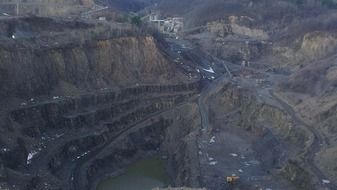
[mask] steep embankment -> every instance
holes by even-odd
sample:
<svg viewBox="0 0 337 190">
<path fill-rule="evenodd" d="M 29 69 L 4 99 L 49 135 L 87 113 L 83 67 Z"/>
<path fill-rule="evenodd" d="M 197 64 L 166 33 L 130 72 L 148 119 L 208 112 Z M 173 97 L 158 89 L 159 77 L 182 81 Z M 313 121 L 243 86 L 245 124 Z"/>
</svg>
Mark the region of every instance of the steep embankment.
<svg viewBox="0 0 337 190">
<path fill-rule="evenodd" d="M 1 70 L 4 75 L 1 86 L 1 91 L 3 96 L 9 94 L 24 98 L 33 97 L 39 95 L 50 94 L 55 90 L 67 90 L 66 87 L 69 86 L 78 89 L 85 89 L 89 88 L 96 89 L 112 86 L 117 86 L 134 85 L 137 83 L 149 83 L 178 82 L 179 78 L 174 70 L 175 69 L 160 53 L 156 47 L 155 40 L 152 36 L 136 37 L 131 36 L 114 39 L 95 40 L 74 46 L 59 47 L 46 50 L 22 49 L 17 48 L 13 49 L 1 49 Z"/>
<path fill-rule="evenodd" d="M 337 103 L 336 90 L 336 57 L 335 55 L 328 58 L 312 62 L 292 74 L 287 81 L 280 83 L 278 91 L 279 95 L 293 107 L 306 122 L 320 132 L 320 136 L 325 140 L 321 143 L 322 151 L 315 156 L 317 166 L 327 175 L 333 179 L 337 179 L 337 174 L 336 170 L 337 166 L 334 161 L 336 160 L 336 144 L 337 132 L 335 127 L 336 117 L 336 107 Z"/>
<path fill-rule="evenodd" d="M 1 29 L 0 62 L 0 94 L 2 105 L 0 119 L 0 187 L 15 189 L 83 189 L 94 188 L 94 183 L 108 172 L 118 172 L 135 160 L 167 150 L 172 163 L 179 164 L 172 176 L 178 175 L 189 160 L 183 155 L 171 158 L 171 154 L 175 155 L 169 145 L 161 147 L 167 137 L 171 141 L 177 133 L 183 137 L 190 132 L 179 133 L 182 123 L 173 122 L 176 114 L 161 115 L 185 103 L 199 91 L 199 81 L 184 82 L 186 78 L 181 72 L 159 48 L 162 44 L 150 32 L 137 29 L 127 25 L 109 25 L 81 23 L 74 21 L 65 22 L 39 18 L 26 19 L 6 21 Z M 172 126 L 178 131 L 166 134 L 167 129 Z M 105 159 L 125 160 L 113 164 Z M 58 26 L 55 30 L 51 23 Z"/>
<path fill-rule="evenodd" d="M 138 83 L 156 84 L 163 83 L 176 83 L 180 81 L 184 78 L 168 60 L 164 56 L 157 48 L 156 39 L 149 34 L 143 33 L 138 33 L 131 28 L 122 30 L 120 35 L 103 36 L 93 28 L 76 31 L 71 31 L 74 38 L 62 39 L 58 42 L 59 36 L 68 34 L 62 31 L 50 31 L 50 33 L 57 33 L 58 36 L 49 36 L 45 38 L 39 38 L 32 30 L 24 29 L 18 27 L 13 27 L 12 35 L 20 39 L 12 39 L 4 40 L 1 44 L 0 50 L 1 92 L 0 96 L 5 97 L 9 95 L 12 97 L 28 98 L 42 95 L 62 95 L 72 93 L 68 91 L 81 91 L 89 89 L 95 89 L 131 85 Z M 27 39 L 23 32 L 31 34 L 31 38 Z M 88 32 L 93 33 L 90 40 L 87 38 Z M 125 35 L 124 33 L 133 32 L 131 35 Z M 78 36 L 83 38 L 78 41 Z"/>
<path fill-rule="evenodd" d="M 254 186 L 260 188 L 303 189 L 314 189 L 310 186 L 318 181 L 313 177 L 311 172 L 306 165 L 306 160 L 302 158 L 311 148 L 312 134 L 299 122 L 275 99 L 267 92 L 259 91 L 257 87 L 245 80 L 234 82 L 226 82 L 219 91 L 209 98 L 209 102 L 211 130 L 207 146 L 202 152 L 208 158 L 203 166 L 204 168 L 204 176 L 229 176 L 233 174 L 240 176 L 240 182 L 237 186 L 243 189 L 253 189 L 252 185 L 249 181 L 254 179 Z M 214 178 L 204 178 L 211 186 L 207 187 L 211 189 L 215 189 L 223 186 L 222 181 Z M 215 168 L 210 162 L 215 161 Z M 222 163 L 231 163 L 230 166 Z M 304 178 L 306 182 L 303 183 Z"/>
</svg>

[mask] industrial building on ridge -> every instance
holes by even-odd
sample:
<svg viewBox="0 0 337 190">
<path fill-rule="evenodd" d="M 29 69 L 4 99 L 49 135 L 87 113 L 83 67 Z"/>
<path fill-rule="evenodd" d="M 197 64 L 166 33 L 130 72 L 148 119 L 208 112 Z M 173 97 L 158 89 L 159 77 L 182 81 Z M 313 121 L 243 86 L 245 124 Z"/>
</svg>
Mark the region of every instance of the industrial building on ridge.
<svg viewBox="0 0 337 190">
<path fill-rule="evenodd" d="M 158 15 L 158 14 L 153 13 L 148 16 L 150 24 L 154 27 L 160 31 L 164 33 L 171 34 L 177 34 L 183 30 L 183 18 L 181 17 L 168 17 L 164 19 L 160 19 Z"/>
</svg>

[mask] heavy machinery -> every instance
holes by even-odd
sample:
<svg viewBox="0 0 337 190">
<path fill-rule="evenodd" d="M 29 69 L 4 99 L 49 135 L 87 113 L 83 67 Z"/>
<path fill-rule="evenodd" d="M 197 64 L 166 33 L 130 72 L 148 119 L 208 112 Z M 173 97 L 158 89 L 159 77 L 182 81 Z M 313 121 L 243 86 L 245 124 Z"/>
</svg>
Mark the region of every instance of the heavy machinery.
<svg viewBox="0 0 337 190">
<path fill-rule="evenodd" d="M 233 185 L 241 178 L 237 176 L 227 176 L 226 179 L 227 183 Z"/>
</svg>

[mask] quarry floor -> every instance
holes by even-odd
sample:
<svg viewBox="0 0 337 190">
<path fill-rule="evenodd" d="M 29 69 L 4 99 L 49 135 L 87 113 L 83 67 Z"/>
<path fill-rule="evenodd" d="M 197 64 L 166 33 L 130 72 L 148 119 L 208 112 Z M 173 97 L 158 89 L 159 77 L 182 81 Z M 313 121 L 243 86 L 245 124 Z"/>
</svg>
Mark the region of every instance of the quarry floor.
<svg viewBox="0 0 337 190">
<path fill-rule="evenodd" d="M 204 87 L 199 97 L 198 104 L 202 123 L 198 140 L 198 151 L 200 166 L 201 184 L 208 189 L 263 189 L 268 190 L 299 189 L 286 179 L 282 175 L 280 170 L 282 166 L 271 167 L 265 164 L 260 158 L 264 156 L 259 149 L 266 149 L 271 148 L 267 143 L 281 143 L 276 141 L 278 137 L 272 137 L 270 141 L 263 139 L 258 139 L 245 130 L 232 125 L 232 120 L 236 119 L 233 113 L 221 115 L 217 115 L 211 120 L 209 116 L 209 110 L 211 106 L 213 110 L 222 109 L 219 107 L 210 105 L 210 97 L 222 89 L 226 83 L 230 82 L 234 83 L 240 88 L 245 88 L 253 90 L 258 98 L 261 102 L 275 106 L 287 113 L 295 123 L 302 126 L 313 135 L 309 141 L 310 144 L 305 156 L 306 163 L 305 164 L 313 176 L 318 182 L 313 189 L 336 189 L 336 184 L 314 164 L 315 155 L 325 148 L 324 136 L 314 127 L 306 123 L 294 110 L 290 105 L 274 92 L 275 85 L 281 80 L 285 80 L 285 76 L 252 68 L 243 68 L 239 66 L 231 64 L 226 64 L 230 71 L 239 72 L 246 69 L 263 75 L 263 84 L 259 82 L 262 77 L 247 77 L 243 76 L 235 77 L 231 77 L 232 73 L 224 72 L 214 80 Z M 279 156 L 279 163 L 284 163 L 288 159 L 286 153 L 296 151 L 286 146 L 282 146 L 283 150 Z M 239 176 L 239 181 L 235 185 L 226 183 L 226 176 Z M 188 42 L 180 40 L 175 43 L 180 47 L 179 52 L 184 51 Z M 258 141 L 266 143 L 257 149 L 252 146 Z M 327 181 L 330 183 L 323 183 Z"/>
</svg>

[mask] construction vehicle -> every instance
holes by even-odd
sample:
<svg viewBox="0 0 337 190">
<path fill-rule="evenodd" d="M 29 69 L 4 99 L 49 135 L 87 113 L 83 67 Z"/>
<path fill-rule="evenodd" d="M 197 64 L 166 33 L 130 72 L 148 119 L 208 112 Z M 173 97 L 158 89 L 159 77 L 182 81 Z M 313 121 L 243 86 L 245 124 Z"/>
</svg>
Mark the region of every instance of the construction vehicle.
<svg viewBox="0 0 337 190">
<path fill-rule="evenodd" d="M 227 176 L 226 179 L 227 183 L 233 185 L 241 178 L 237 176 Z"/>
</svg>

